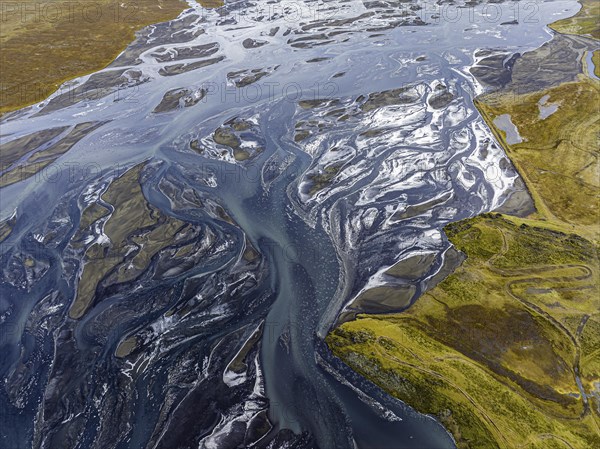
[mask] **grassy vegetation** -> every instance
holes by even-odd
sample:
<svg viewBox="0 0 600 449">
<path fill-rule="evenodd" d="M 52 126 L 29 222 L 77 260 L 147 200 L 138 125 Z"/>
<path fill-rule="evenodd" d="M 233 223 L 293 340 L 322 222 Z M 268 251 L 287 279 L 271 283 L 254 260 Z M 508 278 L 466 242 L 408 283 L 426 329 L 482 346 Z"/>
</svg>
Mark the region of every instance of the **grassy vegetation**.
<svg viewBox="0 0 600 449">
<path fill-rule="evenodd" d="M 327 339 L 331 349 L 354 369 L 366 377 L 372 379 L 389 392 L 422 412 L 436 416 L 453 435 L 459 448 L 562 448 L 569 447 L 578 448 L 597 447 L 600 441 L 591 416 L 587 415 L 582 419 L 549 417 L 547 409 L 533 405 L 515 384 L 501 382 L 498 376 L 486 367 L 471 360 L 458 351 L 431 338 L 427 331 L 406 320 L 382 319 L 378 317 L 365 317 L 345 324 L 341 329 L 335 330 Z"/>
<path fill-rule="evenodd" d="M 582 74 L 577 81 L 556 85 L 543 91 L 521 94 L 508 88 L 477 98 L 476 105 L 526 183 L 538 211 L 525 219 L 492 213 L 448 225 L 445 230 L 449 240 L 468 257 L 455 272 L 416 301 L 405 313 L 390 315 L 359 315 L 355 321 L 347 322 L 331 332 L 326 341 L 333 352 L 360 373 L 421 412 L 435 415 L 453 435 L 459 448 L 600 448 L 600 310 L 599 225 L 600 173 L 598 140 L 600 133 L 600 83 Z M 584 0 L 580 15 L 551 25 L 559 32 L 598 35 L 599 2 Z M 524 142 L 508 146 L 504 133 L 493 125 L 495 117 L 509 113 Z M 542 120 L 538 103 L 545 94 L 550 96 L 545 104 L 559 104 L 557 111 Z M 578 375 L 586 401 L 576 381 Z M 600 59 L 596 51 L 594 61 Z"/>
<path fill-rule="evenodd" d="M 579 0 L 582 6 L 580 12 L 576 15 L 570 18 L 560 20 L 551 24 L 550 27 L 556 31 L 565 34 L 590 35 L 597 39 L 600 39 L 600 22 L 598 19 L 600 16 L 600 2 L 597 0 Z"/>
<path fill-rule="evenodd" d="M 477 105 L 484 118 L 493 129 L 530 190 L 538 210 L 538 218 L 570 228 L 595 241 L 599 238 L 598 220 L 600 201 L 600 176 L 598 136 L 600 131 L 600 82 L 582 76 L 579 81 L 562 84 L 544 91 L 521 95 L 514 93 L 495 92 L 478 99 Z M 502 114 L 509 114 L 523 139 L 522 144 L 506 145 L 503 132 L 493 128 L 493 119 Z M 557 112 L 544 119 L 539 118 L 538 101 L 545 95 L 549 95 L 548 103 L 559 104 Z"/>
<path fill-rule="evenodd" d="M 158 0 L 152 1 L 118 2 L 111 0 L 97 0 L 91 4 L 53 0 L 24 0 L 20 2 L 8 2 L 1 17 L 0 38 L 1 53 L 0 68 L 2 83 L 0 87 L 0 114 L 41 101 L 57 89 L 65 81 L 100 69 L 112 62 L 128 43 L 134 40 L 136 31 L 147 25 L 176 18 L 188 5 L 182 0 Z M 207 0 L 206 6 L 218 6 L 222 2 L 214 0 Z"/>
<path fill-rule="evenodd" d="M 575 368 L 579 369 L 584 387 L 589 392 L 600 379 L 600 365 L 597 352 L 600 345 L 600 315 L 597 297 L 599 276 L 597 257 L 598 247 L 581 237 L 542 227 L 539 222 L 492 214 L 449 225 L 446 230 L 453 244 L 468 255 L 466 261 L 449 277 L 423 296 L 406 312 L 393 315 L 363 315 L 354 321 L 345 323 L 326 337 L 331 350 L 352 367 L 419 411 L 435 415 L 453 434 L 459 446 L 468 448 L 565 447 L 563 441 L 576 448 L 597 447 L 600 443 L 598 404 L 592 404 L 593 413 L 585 405 L 575 380 Z M 585 341 L 576 332 L 583 319 L 596 323 L 596 328 L 585 333 Z"/>
</svg>

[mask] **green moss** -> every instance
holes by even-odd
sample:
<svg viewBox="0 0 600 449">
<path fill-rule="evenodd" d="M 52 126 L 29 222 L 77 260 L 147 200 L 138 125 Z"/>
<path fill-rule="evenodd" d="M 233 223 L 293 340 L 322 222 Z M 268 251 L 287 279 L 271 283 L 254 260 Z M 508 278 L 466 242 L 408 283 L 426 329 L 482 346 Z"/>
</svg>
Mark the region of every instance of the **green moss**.
<svg viewBox="0 0 600 449">
<path fill-rule="evenodd" d="M 477 98 L 477 107 L 502 144 L 527 185 L 534 199 L 539 217 L 561 226 L 568 233 L 575 231 L 594 241 L 599 241 L 598 217 L 600 213 L 600 179 L 598 175 L 600 150 L 598 143 L 600 126 L 600 82 L 583 76 L 580 81 L 565 83 L 540 92 L 521 94 L 500 91 Z M 494 118 L 508 113 L 523 138 L 523 143 L 507 145 L 501 132 L 494 127 Z M 547 95 L 549 102 L 560 105 L 555 113 L 544 119 L 539 118 L 538 100 Z"/>
<path fill-rule="evenodd" d="M 361 317 L 357 321 L 346 323 L 331 333 L 326 340 L 332 351 L 358 372 L 421 412 L 436 416 L 453 435 L 459 447 L 468 448 L 518 447 L 532 441 L 552 435 L 565 440 L 574 447 L 592 447 L 600 441 L 594 430 L 591 417 L 575 419 L 576 414 L 563 418 L 556 416 L 555 412 L 563 409 L 544 406 L 545 400 L 532 404 L 529 395 L 523 393 L 518 384 L 507 378 L 503 379 L 484 363 L 474 361 L 455 349 L 432 338 L 430 329 L 421 329 L 413 319 L 408 317 Z"/>
<path fill-rule="evenodd" d="M 584 263 L 596 260 L 598 248 L 592 243 L 576 234 L 569 234 L 540 226 L 531 226 L 524 223 L 518 224 L 498 214 L 483 214 L 472 219 L 446 225 L 445 231 L 449 239 L 456 248 L 481 261 L 489 261 L 493 257 L 492 265 L 499 268 L 505 268 L 540 265 L 556 265 L 574 263 Z M 506 250 L 502 250 L 505 239 L 507 246 Z"/>
<path fill-rule="evenodd" d="M 600 50 L 596 50 L 595 52 L 594 50 L 592 57 L 592 61 L 594 65 L 594 74 L 598 77 L 600 78 Z"/>
<path fill-rule="evenodd" d="M 600 367 L 594 352 L 600 344 L 596 319 L 600 319 L 597 303 L 592 300 L 598 280 L 597 246 L 577 235 L 561 232 L 538 221 L 518 219 L 493 213 L 448 225 L 445 230 L 451 242 L 468 256 L 462 266 L 402 314 L 361 316 L 356 321 L 344 323 L 326 338 L 331 350 L 353 368 L 421 412 L 433 414 L 451 431 L 461 448 L 516 447 L 529 444 L 533 447 L 544 447 L 544 435 L 553 435 L 576 447 L 587 447 L 598 442 L 592 417 L 584 414 L 584 406 L 574 379 L 578 347 L 581 355 L 580 368 L 585 385 L 593 385 Z M 591 315 L 592 328 L 584 328 L 585 341 L 574 343 L 579 324 L 586 315 Z"/>
<path fill-rule="evenodd" d="M 502 249 L 502 234 L 493 227 L 477 225 L 478 219 L 473 219 L 451 224 L 446 227 L 446 233 L 451 242 L 460 250 L 467 253 L 471 257 L 483 260 L 488 260 Z"/>
</svg>

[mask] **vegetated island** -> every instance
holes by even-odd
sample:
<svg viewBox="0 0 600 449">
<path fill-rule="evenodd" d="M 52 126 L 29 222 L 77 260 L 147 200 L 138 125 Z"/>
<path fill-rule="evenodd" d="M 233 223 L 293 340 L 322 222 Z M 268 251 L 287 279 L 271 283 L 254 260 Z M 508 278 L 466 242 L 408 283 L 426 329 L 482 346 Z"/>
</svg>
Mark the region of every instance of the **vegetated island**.
<svg viewBox="0 0 600 449">
<path fill-rule="evenodd" d="M 20 2 L 7 3 L 2 12 L 0 32 L 0 73 L 2 81 L 0 85 L 0 114 L 20 109 L 43 100 L 57 90 L 65 81 L 100 70 L 111 63 L 128 44 L 134 40 L 136 32 L 145 26 L 174 19 L 189 6 L 184 0 L 167 0 L 124 2 L 116 2 L 112 0 L 98 0 L 89 4 L 82 2 L 40 2 L 36 0 L 24 0 Z M 207 7 L 215 7 L 223 4 L 220 0 L 204 0 L 199 2 Z"/>
<path fill-rule="evenodd" d="M 477 107 L 514 164 L 527 188 L 513 197 L 499 210 L 445 226 L 446 236 L 467 258 L 452 274 L 424 294 L 406 312 L 389 315 L 363 315 L 334 329 L 326 339 L 330 349 L 353 369 L 420 412 L 435 416 L 452 434 L 459 448 L 600 448 L 600 303 L 598 254 L 600 179 L 599 174 L 600 82 L 588 73 L 587 51 L 596 47 L 600 32 L 597 1 L 583 0 L 582 9 L 575 17 L 554 23 L 551 27 L 557 32 L 552 41 L 516 60 L 510 83 L 476 99 Z M 507 139 L 506 133 L 495 125 L 495 118 L 506 114 L 518 131 L 519 139 Z"/>
</svg>

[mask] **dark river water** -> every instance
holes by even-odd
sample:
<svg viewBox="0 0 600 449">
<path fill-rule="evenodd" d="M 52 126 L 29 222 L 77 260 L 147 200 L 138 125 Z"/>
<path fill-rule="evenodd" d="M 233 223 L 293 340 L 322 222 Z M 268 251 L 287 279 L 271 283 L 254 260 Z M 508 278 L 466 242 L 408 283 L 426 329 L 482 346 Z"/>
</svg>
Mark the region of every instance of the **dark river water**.
<svg viewBox="0 0 600 449">
<path fill-rule="evenodd" d="M 485 3 L 462 7 L 421 2 L 235 2 L 210 12 L 190 1 L 191 8 L 176 21 L 147 28 L 106 70 L 74 81 L 44 102 L 3 118 L 0 135 L 3 146 L 29 135 L 39 137 L 23 145 L 23 156 L 3 173 L 68 140 L 79 123 L 97 124 L 36 174 L 0 188 L 0 216 L 13 230 L 1 246 L 0 328 L 0 448 L 233 448 L 237 447 L 358 448 L 454 448 L 450 435 L 432 418 L 420 415 L 351 371 L 327 351 L 323 338 L 361 290 L 386 283 L 382 272 L 398 261 L 416 254 L 435 253 L 437 262 L 416 282 L 417 292 L 439 271 L 448 244 L 440 230 L 447 223 L 498 207 L 516 176 L 473 105 L 473 97 L 484 89 L 468 71 L 485 55 L 523 53 L 552 38 L 545 24 L 573 14 L 580 6 L 570 1 Z M 114 248 L 105 223 L 119 219 L 128 236 L 122 271 L 133 270 L 143 212 L 134 202 L 140 188 L 154 215 L 189 226 L 170 242 L 142 243 L 159 246 L 136 276 L 119 283 L 109 276 L 97 285 L 91 305 L 77 317 L 72 309 L 93 243 Z M 108 206 L 108 193 L 133 166 L 142 174 Z M 82 211 L 93 203 L 105 204 L 109 214 L 83 229 Z M 233 146 L 215 136 L 224 129 L 238 137 Z M 118 354 L 127 339 L 135 338 L 135 349 Z M 195 249 L 183 257 L 184 240 Z M 65 128 L 50 138 L 45 130 Z M 447 93 L 435 108 L 433 98 Z"/>
</svg>

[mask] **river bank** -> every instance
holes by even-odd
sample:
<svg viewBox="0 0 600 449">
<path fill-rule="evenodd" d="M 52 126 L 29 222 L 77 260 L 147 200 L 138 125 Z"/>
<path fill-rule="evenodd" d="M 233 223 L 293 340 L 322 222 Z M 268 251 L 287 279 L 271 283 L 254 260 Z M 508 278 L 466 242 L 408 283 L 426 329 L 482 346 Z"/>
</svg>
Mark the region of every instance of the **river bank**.
<svg viewBox="0 0 600 449">
<path fill-rule="evenodd" d="M 557 34 L 550 43 L 516 60 L 509 83 L 477 98 L 475 103 L 498 142 L 502 145 L 525 184 L 519 193 L 532 197 L 535 210 L 502 207 L 503 214 L 486 214 L 446 226 L 445 233 L 454 246 L 466 255 L 466 260 L 450 276 L 419 298 L 406 312 L 394 315 L 359 315 L 358 320 L 343 324 L 329 335 L 327 341 L 334 353 L 375 383 L 422 412 L 436 416 L 453 435 L 458 447 L 470 448 L 555 447 L 593 447 L 600 443 L 599 363 L 594 353 L 600 342 L 598 239 L 598 203 L 600 196 L 597 135 L 599 127 L 600 84 L 584 70 L 583 58 L 598 46 L 591 38 Z M 555 22 L 550 28 L 598 37 L 597 21 L 590 21 L 596 2 L 583 2 L 583 8 L 576 17 Z M 497 117 L 508 117 L 520 137 L 514 140 L 497 126 Z M 549 113 L 543 107 L 549 104 L 556 105 Z"/>
<path fill-rule="evenodd" d="M 134 40 L 136 32 L 145 26 L 174 19 L 189 6 L 185 0 L 164 0 L 149 2 L 125 2 L 120 4 L 110 0 L 101 0 L 88 4 L 71 2 L 27 0 L 21 2 L 7 3 L 2 7 L 0 41 L 2 52 L 0 62 L 2 81 L 0 88 L 0 115 L 41 101 L 49 96 L 68 80 L 100 70 L 112 62 L 127 45 Z"/>
</svg>

